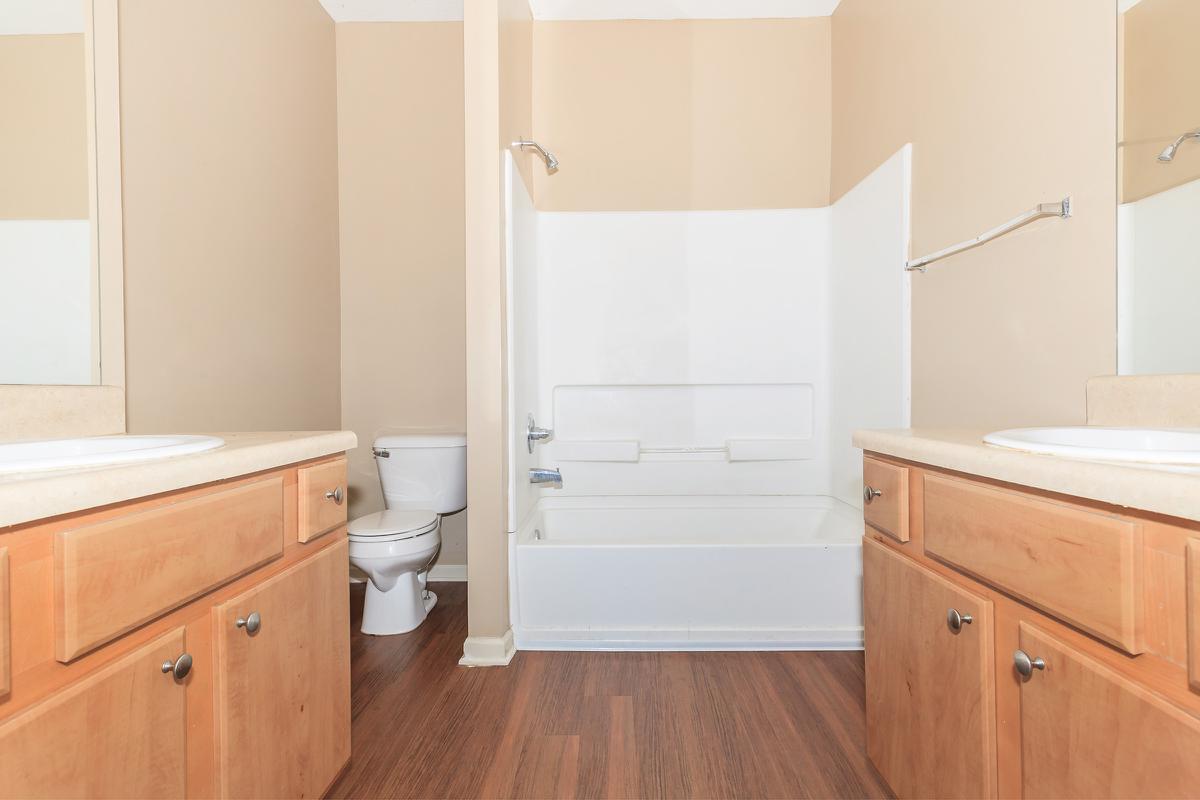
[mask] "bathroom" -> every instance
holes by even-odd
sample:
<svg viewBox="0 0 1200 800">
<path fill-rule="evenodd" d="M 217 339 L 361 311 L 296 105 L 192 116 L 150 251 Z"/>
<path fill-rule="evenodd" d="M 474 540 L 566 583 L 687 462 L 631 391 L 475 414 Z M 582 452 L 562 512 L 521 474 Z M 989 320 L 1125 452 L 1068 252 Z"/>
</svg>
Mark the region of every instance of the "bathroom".
<svg viewBox="0 0 1200 800">
<path fill-rule="evenodd" d="M 1200 337 L 1194 331 L 1200 82 L 1193 64 L 1196 0 L 262 0 L 4 0 L 0 5 L 0 186 L 0 700 L 0 797 L 1186 797 L 1200 794 Z"/>
</svg>

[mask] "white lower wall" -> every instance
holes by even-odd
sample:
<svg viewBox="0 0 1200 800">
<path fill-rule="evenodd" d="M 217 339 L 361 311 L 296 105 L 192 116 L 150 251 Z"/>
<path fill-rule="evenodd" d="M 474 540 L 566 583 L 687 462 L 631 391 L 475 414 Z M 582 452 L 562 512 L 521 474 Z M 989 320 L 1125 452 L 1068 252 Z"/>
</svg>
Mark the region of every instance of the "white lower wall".
<svg viewBox="0 0 1200 800">
<path fill-rule="evenodd" d="M 1188 183 L 1119 207 L 1118 218 L 1120 241 L 1118 252 L 1118 371 L 1123 374 L 1168 374 L 1200 372 L 1200 335 L 1197 331 L 1196 301 L 1200 292 L 1200 180 Z"/>
<path fill-rule="evenodd" d="M 911 327 L 910 274 L 904 270 L 909 250 L 911 179 L 911 145 L 906 145 L 832 206 L 832 265 L 830 281 L 830 460 L 832 495 L 861 509 L 862 455 L 851 443 L 851 434 L 857 428 L 904 428 L 910 425 L 911 389 Z"/>
<path fill-rule="evenodd" d="M 0 343 L 0 383 L 21 384 L 90 384 L 96 381 L 96 320 L 93 309 L 96 284 L 90 253 L 90 222 L 86 220 L 0 220 Z"/>
</svg>

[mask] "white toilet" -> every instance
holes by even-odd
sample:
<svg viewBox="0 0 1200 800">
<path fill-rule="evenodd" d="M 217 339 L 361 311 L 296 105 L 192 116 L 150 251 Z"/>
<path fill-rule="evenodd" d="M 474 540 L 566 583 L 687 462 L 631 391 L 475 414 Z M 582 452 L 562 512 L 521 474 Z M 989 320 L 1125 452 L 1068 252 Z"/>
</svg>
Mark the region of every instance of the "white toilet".
<svg viewBox="0 0 1200 800">
<path fill-rule="evenodd" d="M 460 511 L 466 507 L 466 438 L 462 435 L 391 435 L 378 438 L 373 446 L 387 510 L 351 520 L 348 529 L 350 562 L 368 576 L 361 631 L 366 634 L 381 635 L 407 633 L 420 625 L 436 602 L 436 595 L 425 590 L 428 569 L 440 546 L 440 515 Z"/>
</svg>

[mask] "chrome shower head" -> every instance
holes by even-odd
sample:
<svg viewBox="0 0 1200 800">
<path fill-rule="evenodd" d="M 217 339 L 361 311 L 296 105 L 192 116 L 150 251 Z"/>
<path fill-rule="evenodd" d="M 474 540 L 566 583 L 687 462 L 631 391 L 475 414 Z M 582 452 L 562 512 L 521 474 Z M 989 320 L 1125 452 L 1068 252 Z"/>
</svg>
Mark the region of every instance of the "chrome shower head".
<svg viewBox="0 0 1200 800">
<path fill-rule="evenodd" d="M 512 146 L 521 150 L 532 150 L 539 154 L 545 162 L 548 174 L 554 174 L 559 169 L 559 162 L 552 152 L 548 151 L 535 141 L 531 140 L 522 140 L 514 142 Z"/>
<path fill-rule="evenodd" d="M 1200 128 L 1180 135 L 1177 139 L 1161 151 L 1157 158 L 1158 161 L 1164 163 L 1170 163 L 1175 157 L 1179 147 L 1185 141 L 1191 138 L 1200 139 Z"/>
</svg>

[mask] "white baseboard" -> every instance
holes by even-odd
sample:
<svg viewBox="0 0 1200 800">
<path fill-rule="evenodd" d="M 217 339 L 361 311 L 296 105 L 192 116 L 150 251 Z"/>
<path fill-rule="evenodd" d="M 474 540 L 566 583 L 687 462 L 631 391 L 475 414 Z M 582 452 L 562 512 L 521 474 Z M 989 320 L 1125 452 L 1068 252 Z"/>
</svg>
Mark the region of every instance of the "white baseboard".
<svg viewBox="0 0 1200 800">
<path fill-rule="evenodd" d="M 436 564 L 431 569 L 429 573 L 429 581 L 462 582 L 467 582 L 467 566 L 464 564 Z"/>
<path fill-rule="evenodd" d="M 510 627 L 501 637 L 469 637 L 464 641 L 463 650 L 464 654 L 458 663 L 463 666 L 473 667 L 494 666 L 508 666 L 516 651 L 513 632 Z"/>
</svg>

